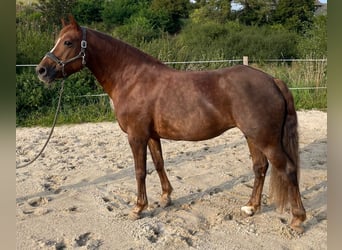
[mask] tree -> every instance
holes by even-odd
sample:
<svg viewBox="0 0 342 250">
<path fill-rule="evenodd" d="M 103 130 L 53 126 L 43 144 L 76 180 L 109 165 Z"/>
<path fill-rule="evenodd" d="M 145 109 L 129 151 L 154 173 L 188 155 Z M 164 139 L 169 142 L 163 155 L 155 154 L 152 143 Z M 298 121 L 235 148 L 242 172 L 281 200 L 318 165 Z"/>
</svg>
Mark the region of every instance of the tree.
<svg viewBox="0 0 342 250">
<path fill-rule="evenodd" d="M 145 42 L 149 42 L 158 36 L 158 31 L 155 29 L 153 27 L 150 20 L 143 16 L 138 15 L 136 16 L 132 16 L 126 24 L 118 27 L 116 28 L 114 33 L 116 37 L 117 37 L 124 40 L 134 46 L 135 46 L 139 47 L 141 43 Z"/>
<path fill-rule="evenodd" d="M 327 16 L 325 15 L 320 15 L 315 17 L 314 16 L 314 21 L 312 26 L 311 29 L 308 29 L 301 38 L 299 45 L 298 45 L 301 57 L 309 57 L 318 58 L 327 57 Z"/>
<path fill-rule="evenodd" d="M 102 14 L 102 18 L 106 25 L 109 26 L 115 26 L 122 25 L 133 15 L 139 12 L 142 8 L 146 8 L 147 4 L 151 1 L 125 0 L 117 0 L 113 1 L 105 1 L 103 8 Z"/>
<path fill-rule="evenodd" d="M 103 8 L 104 2 L 106 0 L 77 0 L 73 6 L 72 9 L 72 13 L 77 21 L 83 24 L 90 24 L 94 22 L 102 22 L 102 16 L 101 16 Z"/>
<path fill-rule="evenodd" d="M 274 17 L 274 23 L 282 24 L 289 29 L 301 33 L 303 32 L 312 25 L 313 21 L 314 14 L 315 8 L 315 0 L 279 0 L 275 10 Z"/>
<path fill-rule="evenodd" d="M 247 25 L 257 25 L 259 26 L 271 23 L 272 21 L 272 17 L 276 4 L 276 0 L 235 0 L 234 2 L 239 4 L 243 7 L 242 8 L 236 11 L 234 11 L 235 16 L 234 19 L 236 19 L 240 22 Z"/>
<path fill-rule="evenodd" d="M 191 15 L 191 18 L 194 22 L 199 23 L 205 21 L 213 21 L 219 23 L 224 23 L 228 21 L 231 17 L 231 0 L 214 0 L 202 1 L 204 0 L 196 2 L 196 5 L 200 7 L 195 9 Z"/>
<path fill-rule="evenodd" d="M 178 32 L 181 28 L 182 24 L 181 20 L 182 18 L 186 18 L 189 16 L 190 2 L 191 1 L 185 0 L 152 0 L 151 4 L 151 8 L 152 12 L 161 17 L 165 20 L 169 20 L 165 22 L 165 31 L 166 31 L 172 34 Z"/>
<path fill-rule="evenodd" d="M 72 8 L 77 0 L 39 0 L 37 4 L 36 5 L 37 9 L 41 12 L 42 16 L 42 24 L 44 25 L 51 26 L 55 26 L 53 25 L 59 26 L 62 18 L 67 18 L 70 13 L 71 15 L 71 12 Z"/>
</svg>

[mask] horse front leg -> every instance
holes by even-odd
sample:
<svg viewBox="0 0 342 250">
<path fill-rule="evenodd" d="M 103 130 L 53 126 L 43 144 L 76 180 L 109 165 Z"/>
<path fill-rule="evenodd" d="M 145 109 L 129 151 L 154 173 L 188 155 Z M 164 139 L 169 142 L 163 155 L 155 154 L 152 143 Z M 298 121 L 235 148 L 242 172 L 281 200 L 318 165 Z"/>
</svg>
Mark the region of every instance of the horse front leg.
<svg viewBox="0 0 342 250">
<path fill-rule="evenodd" d="M 147 143 L 147 139 L 137 137 L 129 135 L 128 138 L 131 149 L 133 154 L 135 167 L 135 171 L 137 186 L 137 201 L 135 206 L 130 213 L 130 217 L 133 219 L 139 219 L 143 210 L 148 207 L 148 202 L 145 182 L 146 178 L 146 161 Z"/>
<path fill-rule="evenodd" d="M 152 159 L 160 179 L 162 191 L 162 194 L 160 200 L 160 205 L 163 207 L 169 206 L 171 202 L 171 198 L 170 196 L 172 192 L 173 189 L 166 174 L 164 167 L 164 161 L 162 156 L 162 152 L 161 143 L 159 138 L 157 139 L 150 138 L 148 142 L 148 146 L 151 153 Z"/>
</svg>

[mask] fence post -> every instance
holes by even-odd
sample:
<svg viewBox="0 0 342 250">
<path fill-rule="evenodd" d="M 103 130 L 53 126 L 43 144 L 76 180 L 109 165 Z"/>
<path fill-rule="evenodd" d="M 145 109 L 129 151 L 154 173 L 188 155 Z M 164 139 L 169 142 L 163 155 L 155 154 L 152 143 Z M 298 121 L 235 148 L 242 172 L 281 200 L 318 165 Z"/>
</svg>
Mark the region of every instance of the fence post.
<svg viewBox="0 0 342 250">
<path fill-rule="evenodd" d="M 248 56 L 243 56 L 243 65 L 247 65 L 248 67 Z"/>
</svg>

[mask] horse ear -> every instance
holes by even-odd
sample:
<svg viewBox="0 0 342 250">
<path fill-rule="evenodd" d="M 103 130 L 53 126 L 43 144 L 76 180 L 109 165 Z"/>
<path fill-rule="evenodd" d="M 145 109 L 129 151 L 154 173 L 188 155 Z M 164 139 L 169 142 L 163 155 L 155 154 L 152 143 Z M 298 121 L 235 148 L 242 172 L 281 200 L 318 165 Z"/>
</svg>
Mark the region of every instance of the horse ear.
<svg viewBox="0 0 342 250">
<path fill-rule="evenodd" d="M 65 27 L 67 25 L 65 20 L 64 19 L 64 18 L 61 19 L 62 27 Z"/>
<path fill-rule="evenodd" d="M 76 27 L 79 28 L 79 26 L 74 17 L 72 16 L 74 15 L 69 14 L 69 21 L 71 25 Z"/>
</svg>

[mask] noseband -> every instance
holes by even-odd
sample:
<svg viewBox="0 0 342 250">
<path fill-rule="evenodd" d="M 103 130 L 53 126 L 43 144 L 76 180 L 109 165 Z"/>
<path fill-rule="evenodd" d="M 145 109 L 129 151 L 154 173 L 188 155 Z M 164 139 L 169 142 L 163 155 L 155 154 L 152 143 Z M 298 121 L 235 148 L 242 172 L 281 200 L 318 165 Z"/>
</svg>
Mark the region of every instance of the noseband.
<svg viewBox="0 0 342 250">
<path fill-rule="evenodd" d="M 86 64 L 85 57 L 85 51 L 87 47 L 86 34 L 86 29 L 85 27 L 81 27 L 82 31 L 81 52 L 80 50 L 79 54 L 74 57 L 71 58 L 64 61 L 63 61 L 54 55 L 53 53 L 49 52 L 46 53 L 46 56 L 53 60 L 55 63 L 62 67 L 62 71 L 64 78 L 66 75 L 64 70 L 64 66 L 69 63 L 80 58 L 82 58 L 82 65 L 84 65 Z"/>
</svg>

